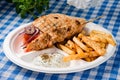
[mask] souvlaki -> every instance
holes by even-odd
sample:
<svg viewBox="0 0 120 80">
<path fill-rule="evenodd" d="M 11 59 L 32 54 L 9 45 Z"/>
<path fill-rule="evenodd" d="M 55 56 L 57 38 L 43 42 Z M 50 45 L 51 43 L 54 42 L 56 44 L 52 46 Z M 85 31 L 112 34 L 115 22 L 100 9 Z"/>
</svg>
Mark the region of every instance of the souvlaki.
<svg viewBox="0 0 120 80">
<path fill-rule="evenodd" d="M 23 34 L 24 38 L 24 43 L 23 45 L 25 46 L 25 50 L 28 51 L 36 50 L 40 50 L 51 47 L 56 43 L 64 41 L 65 39 L 69 39 L 70 38 L 76 34 L 80 33 L 85 25 L 84 23 L 88 22 L 83 18 L 72 17 L 67 15 L 56 13 L 53 14 L 51 14 L 45 15 L 40 17 L 34 21 L 33 21 L 31 26 L 26 27 Z"/>
</svg>

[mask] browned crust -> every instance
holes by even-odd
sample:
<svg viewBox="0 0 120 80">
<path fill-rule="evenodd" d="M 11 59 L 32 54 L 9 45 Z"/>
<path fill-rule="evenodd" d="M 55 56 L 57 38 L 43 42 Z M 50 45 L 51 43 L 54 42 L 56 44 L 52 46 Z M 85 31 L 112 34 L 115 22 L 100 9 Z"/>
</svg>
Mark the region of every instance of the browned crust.
<svg viewBox="0 0 120 80">
<path fill-rule="evenodd" d="M 40 34 L 39 37 L 38 37 L 30 43 L 27 45 L 27 49 L 34 50 L 38 50 L 43 49 L 49 47 L 51 47 L 54 43 L 63 41 L 67 38 L 69 38 L 77 33 L 81 32 L 82 28 L 83 30 L 84 25 L 81 25 L 86 22 L 86 20 L 82 18 L 78 18 L 69 16 L 63 14 L 59 14 L 57 13 L 55 14 L 51 14 L 39 17 L 39 18 L 34 21 L 33 22 L 32 24 L 36 27 L 38 27 L 43 33 L 44 34 Z M 50 37 L 49 39 L 45 37 L 47 36 L 46 35 Z"/>
</svg>

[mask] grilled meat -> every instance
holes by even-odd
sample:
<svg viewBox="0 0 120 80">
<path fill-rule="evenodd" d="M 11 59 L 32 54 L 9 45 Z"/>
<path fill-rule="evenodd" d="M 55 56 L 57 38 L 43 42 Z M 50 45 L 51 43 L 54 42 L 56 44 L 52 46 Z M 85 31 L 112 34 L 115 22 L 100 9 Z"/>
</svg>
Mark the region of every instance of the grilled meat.
<svg viewBox="0 0 120 80">
<path fill-rule="evenodd" d="M 59 14 L 57 13 L 55 14 L 51 14 L 39 17 L 39 18 L 34 21 L 33 21 L 32 25 L 38 28 L 39 28 L 42 33 L 40 34 L 39 35 L 39 36 L 28 44 L 27 44 L 26 48 L 28 51 L 33 50 L 39 50 L 47 48 L 53 46 L 55 43 L 64 41 L 65 39 L 69 38 L 78 33 L 82 31 L 80 30 L 82 30 L 84 26 L 83 23 L 87 22 L 84 20 L 86 19 L 80 18 L 79 18 L 68 16 L 63 14 Z"/>
</svg>

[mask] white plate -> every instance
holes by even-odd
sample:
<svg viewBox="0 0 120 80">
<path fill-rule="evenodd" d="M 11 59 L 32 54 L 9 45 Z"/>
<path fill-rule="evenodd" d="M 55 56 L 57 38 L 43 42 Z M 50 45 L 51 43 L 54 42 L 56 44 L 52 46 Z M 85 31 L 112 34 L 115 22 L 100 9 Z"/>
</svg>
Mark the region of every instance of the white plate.
<svg viewBox="0 0 120 80">
<path fill-rule="evenodd" d="M 72 61 L 71 62 L 70 66 L 66 68 L 54 68 L 53 66 L 53 68 L 38 66 L 32 63 L 33 59 L 41 53 L 44 52 L 50 52 L 50 53 L 56 50 L 57 51 L 64 54 L 64 52 L 56 48 L 51 48 L 39 51 L 35 51 L 27 53 L 25 53 L 21 47 L 22 41 L 21 42 L 21 37 L 18 37 L 19 34 L 23 31 L 24 27 L 26 27 L 30 25 L 31 25 L 31 23 L 27 23 L 29 24 L 22 25 L 8 34 L 9 35 L 5 38 L 4 42 L 3 47 L 5 54 L 8 58 L 9 59 L 14 63 L 22 67 L 30 70 L 39 72 L 52 73 L 68 73 L 81 71 L 89 69 L 97 66 L 108 60 L 114 53 L 116 48 L 116 46 L 114 47 L 110 45 L 108 45 L 107 49 L 107 53 L 103 56 L 102 56 L 91 62 L 86 62 L 82 60 Z M 99 25 L 93 23 L 90 23 L 86 24 L 86 25 L 84 29 L 88 31 L 89 32 L 94 29 L 95 30 L 99 30 L 104 31 L 111 34 L 112 35 L 110 32 Z"/>
</svg>

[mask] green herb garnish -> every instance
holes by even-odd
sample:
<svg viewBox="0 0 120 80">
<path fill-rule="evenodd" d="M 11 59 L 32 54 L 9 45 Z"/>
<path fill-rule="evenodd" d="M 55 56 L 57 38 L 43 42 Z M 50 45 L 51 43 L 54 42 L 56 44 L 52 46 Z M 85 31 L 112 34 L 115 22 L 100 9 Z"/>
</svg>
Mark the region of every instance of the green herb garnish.
<svg viewBox="0 0 120 80">
<path fill-rule="evenodd" d="M 26 17 L 26 14 L 29 14 L 33 16 L 33 18 L 37 18 L 37 16 L 35 14 L 36 12 L 40 14 L 44 11 L 49 8 L 49 0 L 12 0 L 12 1 L 15 5 L 16 12 L 19 14 L 20 14 L 21 17 L 24 18 Z"/>
</svg>

